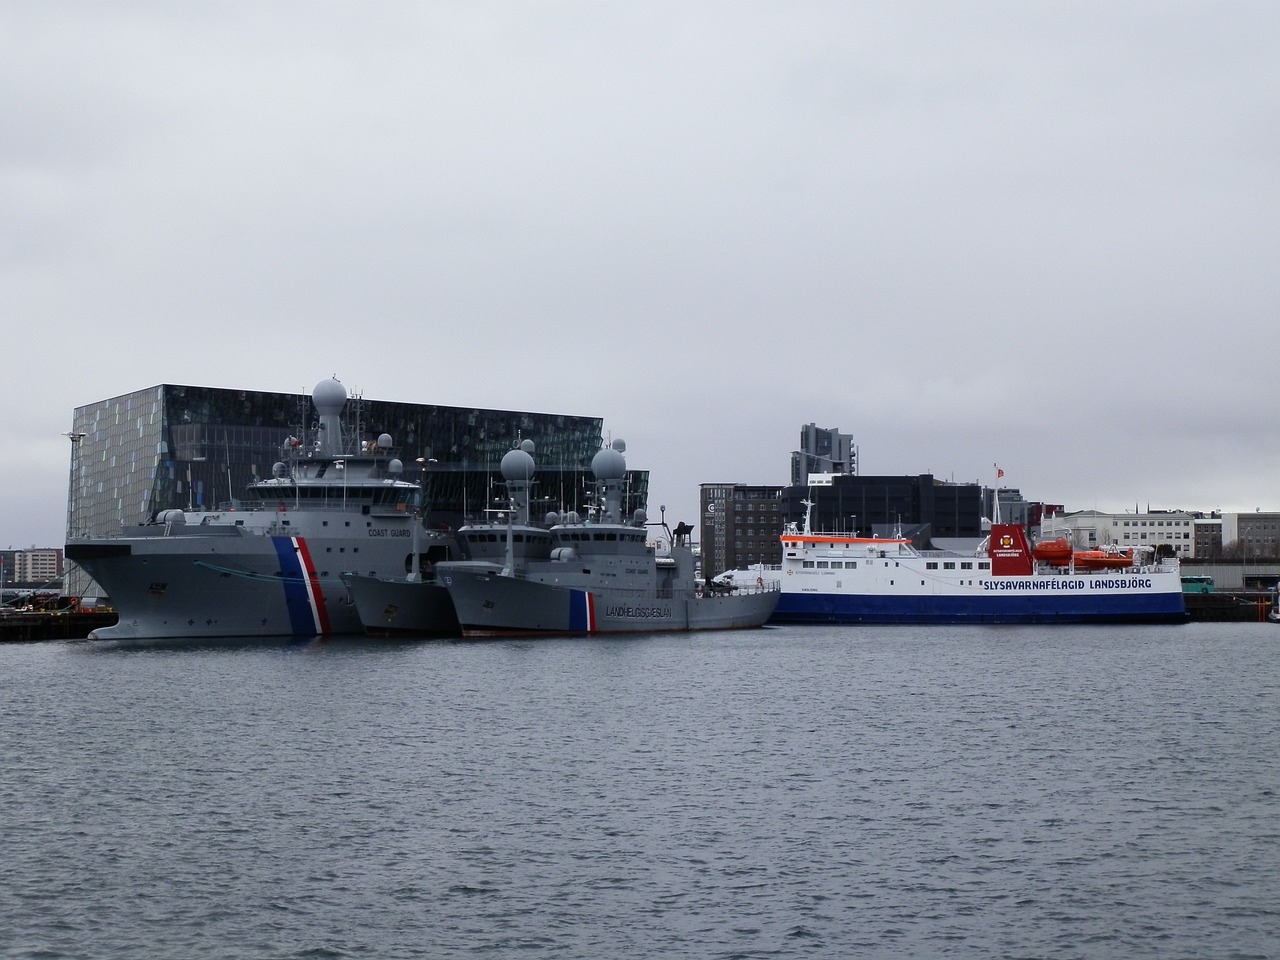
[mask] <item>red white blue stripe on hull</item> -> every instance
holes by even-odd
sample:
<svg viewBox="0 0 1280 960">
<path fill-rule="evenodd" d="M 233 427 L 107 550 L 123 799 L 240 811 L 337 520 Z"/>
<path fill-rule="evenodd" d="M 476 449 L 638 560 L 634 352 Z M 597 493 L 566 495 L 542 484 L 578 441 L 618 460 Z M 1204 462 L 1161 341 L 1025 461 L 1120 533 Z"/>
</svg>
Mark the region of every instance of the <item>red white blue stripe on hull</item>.
<svg viewBox="0 0 1280 960">
<path fill-rule="evenodd" d="M 330 633 L 330 623 L 322 589 L 304 539 L 300 537 L 273 537 L 273 541 L 283 574 L 281 581 L 293 634 L 297 636 L 307 636 Z"/>
<path fill-rule="evenodd" d="M 569 602 L 569 632 L 593 634 L 596 629 L 596 624 L 593 595 L 590 591 L 576 590 L 571 590 Z"/>
</svg>

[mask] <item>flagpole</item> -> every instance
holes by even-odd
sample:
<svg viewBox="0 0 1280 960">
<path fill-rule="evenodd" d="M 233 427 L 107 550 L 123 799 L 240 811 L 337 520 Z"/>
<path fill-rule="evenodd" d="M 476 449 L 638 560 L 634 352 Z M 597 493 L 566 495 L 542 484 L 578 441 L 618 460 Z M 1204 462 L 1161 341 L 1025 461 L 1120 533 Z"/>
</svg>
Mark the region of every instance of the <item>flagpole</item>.
<svg viewBox="0 0 1280 960">
<path fill-rule="evenodd" d="M 999 469 L 998 464 L 992 464 L 996 474 L 996 481 L 993 488 L 993 523 L 997 524 L 1001 522 L 1000 517 L 999 495 L 1000 479 L 1003 475 L 1003 470 Z"/>
</svg>

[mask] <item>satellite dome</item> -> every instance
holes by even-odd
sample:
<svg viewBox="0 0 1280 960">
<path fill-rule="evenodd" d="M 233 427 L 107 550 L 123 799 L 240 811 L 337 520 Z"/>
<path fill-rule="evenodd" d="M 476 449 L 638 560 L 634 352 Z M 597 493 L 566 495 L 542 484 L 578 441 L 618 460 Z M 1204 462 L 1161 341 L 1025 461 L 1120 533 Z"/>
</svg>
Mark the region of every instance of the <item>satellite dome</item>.
<svg viewBox="0 0 1280 960">
<path fill-rule="evenodd" d="M 592 468 L 595 475 L 599 480 L 619 480 L 625 476 L 626 464 L 624 456 L 614 447 L 599 450 L 592 459 Z M 616 444 L 622 441 L 615 441 Z"/>
<path fill-rule="evenodd" d="M 344 406 L 348 396 L 345 387 L 335 379 L 328 379 L 317 384 L 313 390 L 312 399 L 318 413 L 322 416 L 339 414 Z"/>
<path fill-rule="evenodd" d="M 519 449 L 531 455 L 535 452 L 535 443 L 530 439 L 523 439 L 519 445 Z"/>
<path fill-rule="evenodd" d="M 393 458 L 389 462 L 387 466 L 388 473 L 395 475 L 403 473 L 403 462 L 397 458 Z"/>
<path fill-rule="evenodd" d="M 390 434 L 386 433 L 382 433 L 378 438 L 378 446 L 383 449 L 390 449 L 393 444 L 393 440 Z"/>
<path fill-rule="evenodd" d="M 507 452 L 501 461 L 500 468 L 505 480 L 509 482 L 527 482 L 532 479 L 535 468 L 533 457 L 526 451 L 522 449 L 516 449 Z"/>
</svg>

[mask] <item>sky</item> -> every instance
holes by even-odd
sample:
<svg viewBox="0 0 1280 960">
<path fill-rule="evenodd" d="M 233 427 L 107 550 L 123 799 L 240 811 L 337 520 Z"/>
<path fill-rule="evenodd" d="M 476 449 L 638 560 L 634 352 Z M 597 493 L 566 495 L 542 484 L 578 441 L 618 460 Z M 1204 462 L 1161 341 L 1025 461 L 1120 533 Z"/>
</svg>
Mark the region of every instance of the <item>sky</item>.
<svg viewBox="0 0 1280 960">
<path fill-rule="evenodd" d="M 287 1 L 206 3 L 0 1 L 0 297 L 8 386 L 0 432 L 8 470 L 0 491 L 0 546 L 60 546 L 64 537 L 73 409 L 163 382 L 302 393 L 330 375 L 371 399 L 601 416 L 608 436 L 627 440 L 629 466 L 651 471 L 651 513 L 695 523 L 699 483 L 783 484 L 804 423 L 852 434 L 866 475 L 932 473 L 941 479 L 1004 484 L 1069 509 L 1280 510 L 1275 343 L 1280 277 L 1280 5 L 1273 2 L 841 2 Z"/>
</svg>

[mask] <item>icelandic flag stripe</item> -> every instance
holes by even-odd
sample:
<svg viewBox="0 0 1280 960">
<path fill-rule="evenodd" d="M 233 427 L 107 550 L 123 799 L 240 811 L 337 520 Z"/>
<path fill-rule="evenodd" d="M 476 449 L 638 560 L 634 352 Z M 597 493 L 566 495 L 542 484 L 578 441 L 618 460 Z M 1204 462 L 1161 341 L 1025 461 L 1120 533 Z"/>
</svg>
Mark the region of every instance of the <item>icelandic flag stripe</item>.
<svg viewBox="0 0 1280 960">
<path fill-rule="evenodd" d="M 304 539 L 296 537 L 274 537 L 273 541 L 281 567 L 283 589 L 292 630 L 295 636 L 310 636 L 329 632 L 329 622 L 322 592 Z"/>
<path fill-rule="evenodd" d="M 317 633 L 326 634 L 330 633 L 330 625 L 321 585 L 315 571 L 314 565 L 310 556 L 309 549 L 303 538 L 295 538 L 299 555 L 304 565 L 307 594 L 309 603 Z"/>
</svg>

